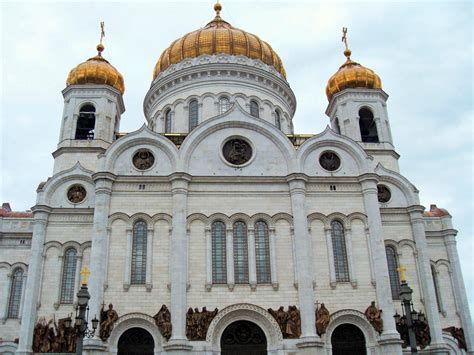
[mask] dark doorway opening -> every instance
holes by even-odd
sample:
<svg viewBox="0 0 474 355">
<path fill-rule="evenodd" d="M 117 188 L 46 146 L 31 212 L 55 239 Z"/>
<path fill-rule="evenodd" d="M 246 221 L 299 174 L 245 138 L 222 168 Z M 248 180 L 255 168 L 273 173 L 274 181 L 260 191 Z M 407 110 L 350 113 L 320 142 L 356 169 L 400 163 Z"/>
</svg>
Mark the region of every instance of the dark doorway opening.
<svg viewBox="0 0 474 355">
<path fill-rule="evenodd" d="M 354 355 L 367 355 L 366 348 L 365 338 L 362 332 L 357 326 L 350 324 L 341 324 L 336 328 L 332 334 L 331 340 L 332 346 L 332 355 L 345 355 L 349 354 Z"/>
<path fill-rule="evenodd" d="M 264 333 L 261 328 L 252 322 L 244 321 L 238 321 L 229 325 L 224 331 L 221 338 L 221 355 L 267 355 L 267 341 Z"/>
<path fill-rule="evenodd" d="M 124 332 L 120 337 L 118 343 L 118 355 L 154 355 L 154 342 L 153 338 L 149 332 L 141 328 L 131 328 Z"/>
</svg>

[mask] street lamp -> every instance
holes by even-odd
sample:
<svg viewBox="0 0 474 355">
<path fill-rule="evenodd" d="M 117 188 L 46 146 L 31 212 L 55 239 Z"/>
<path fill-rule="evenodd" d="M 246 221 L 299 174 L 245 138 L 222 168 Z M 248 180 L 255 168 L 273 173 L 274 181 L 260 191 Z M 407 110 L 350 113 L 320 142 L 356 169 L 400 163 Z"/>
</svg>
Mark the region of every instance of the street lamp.
<svg viewBox="0 0 474 355">
<path fill-rule="evenodd" d="M 92 322 L 92 329 L 89 329 L 88 326 L 89 310 L 88 303 L 90 296 L 87 285 L 87 277 L 90 273 L 87 267 L 84 267 L 80 273 L 83 277 L 80 289 L 77 294 L 77 301 L 75 321 L 76 337 L 76 354 L 80 355 L 82 354 L 83 342 L 84 337 L 92 338 L 98 326 L 99 321 L 95 316 Z M 71 324 L 72 320 L 68 316 L 67 323 Z"/>
</svg>

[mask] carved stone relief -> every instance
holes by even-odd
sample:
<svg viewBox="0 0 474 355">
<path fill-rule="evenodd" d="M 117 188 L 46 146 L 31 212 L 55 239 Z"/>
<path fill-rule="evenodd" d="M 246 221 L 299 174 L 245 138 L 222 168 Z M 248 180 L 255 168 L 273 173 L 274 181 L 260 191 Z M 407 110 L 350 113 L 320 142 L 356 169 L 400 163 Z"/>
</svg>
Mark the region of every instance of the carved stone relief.
<svg viewBox="0 0 474 355">
<path fill-rule="evenodd" d="M 155 161 L 155 158 L 152 152 L 146 149 L 142 149 L 140 150 L 134 154 L 132 161 L 134 166 L 139 170 L 146 170 L 152 167 Z"/>
<path fill-rule="evenodd" d="M 467 346 L 465 338 L 463 329 L 461 328 L 457 328 L 453 326 L 451 327 L 445 328 L 442 330 L 448 332 L 458 341 L 458 345 L 460 349 L 463 349 L 467 351 Z"/>
<path fill-rule="evenodd" d="M 380 184 L 377 186 L 378 196 L 378 201 L 381 203 L 387 203 L 391 198 L 391 193 L 388 187 L 382 184 Z"/>
<path fill-rule="evenodd" d="M 328 310 L 325 306 L 324 303 L 321 303 L 321 306 L 317 308 L 315 312 L 316 316 L 315 318 L 316 320 L 316 330 L 318 335 L 320 336 L 325 333 L 330 321 L 330 314 Z"/>
<path fill-rule="evenodd" d="M 301 334 L 301 323 L 300 312 L 296 306 L 289 306 L 287 312 L 282 305 L 278 310 L 268 309 L 268 312 L 274 317 L 278 324 L 283 335 L 283 338 L 288 338 L 290 339 L 299 338 Z"/>
<path fill-rule="evenodd" d="M 45 318 L 40 318 L 35 326 L 33 334 L 33 352 L 38 353 L 75 353 L 76 341 L 76 332 L 73 326 L 66 327 L 66 318 L 59 319 L 57 324 L 54 318 L 47 322 Z"/>
<path fill-rule="evenodd" d="M 76 184 L 71 186 L 68 190 L 67 195 L 68 200 L 73 203 L 78 203 L 82 202 L 85 198 L 87 193 L 85 188 L 81 185 L 80 184 Z"/>
<path fill-rule="evenodd" d="M 328 171 L 333 171 L 338 170 L 341 164 L 341 161 L 338 155 L 335 153 L 331 151 L 326 151 L 321 154 L 319 158 L 319 162 L 322 168 Z"/>
<path fill-rule="evenodd" d="M 375 301 L 372 301 L 370 306 L 366 309 L 364 313 L 367 319 L 376 331 L 380 334 L 382 333 L 383 329 L 382 310 L 379 310 L 375 305 Z"/>
<path fill-rule="evenodd" d="M 155 323 L 159 330 L 162 336 L 168 341 L 171 336 L 172 332 L 171 315 L 166 305 L 162 305 L 162 306 L 159 312 L 153 317 L 155 321 Z"/>
<path fill-rule="evenodd" d="M 216 307 L 213 311 L 207 311 L 206 307 L 203 307 L 200 313 L 198 308 L 193 309 L 189 307 L 186 317 L 186 335 L 188 339 L 194 341 L 205 340 L 206 338 L 208 329 L 210 324 L 219 311 Z"/>
<path fill-rule="evenodd" d="M 249 143 L 242 139 L 235 138 L 229 140 L 224 144 L 223 149 L 223 155 L 226 160 L 230 163 L 236 165 L 242 165 L 248 162 L 252 156 L 252 149 Z"/>
<path fill-rule="evenodd" d="M 109 303 L 108 309 L 104 311 L 103 306 L 102 304 L 100 323 L 100 333 L 99 335 L 102 340 L 105 341 L 108 339 L 114 327 L 114 323 L 118 320 L 118 316 L 117 312 L 113 309 L 113 305 Z"/>
</svg>

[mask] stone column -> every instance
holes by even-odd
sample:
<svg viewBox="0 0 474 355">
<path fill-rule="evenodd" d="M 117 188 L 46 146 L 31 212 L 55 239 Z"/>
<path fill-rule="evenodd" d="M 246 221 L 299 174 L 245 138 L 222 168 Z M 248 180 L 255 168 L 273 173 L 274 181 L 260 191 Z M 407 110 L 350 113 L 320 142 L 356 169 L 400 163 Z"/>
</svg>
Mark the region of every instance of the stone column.
<svg viewBox="0 0 474 355">
<path fill-rule="evenodd" d="M 107 252 L 108 222 L 113 181 L 115 180 L 115 175 L 105 172 L 99 172 L 92 176 L 95 183 L 95 201 L 93 222 L 91 252 L 90 263 L 90 276 L 88 288 L 91 297 L 89 301 L 89 318 L 100 317 L 101 306 L 103 302 L 106 265 Z M 84 350 L 94 351 L 95 350 L 104 350 L 106 347 L 98 336 L 100 332 L 97 328 L 94 339 L 84 339 Z"/>
<path fill-rule="evenodd" d="M 430 263 L 424 225 L 423 216 L 424 206 L 415 205 L 408 208 L 409 215 L 418 256 L 418 265 L 420 273 L 421 286 L 423 293 L 426 317 L 430 327 L 431 342 L 430 349 L 430 353 L 435 354 L 449 354 L 449 350 L 443 340 L 441 324 L 437 304 Z"/>
<path fill-rule="evenodd" d="M 0 313 L 0 319 L 2 324 L 5 324 L 8 316 L 9 301 L 9 297 L 11 292 L 12 274 L 13 269 L 10 269 L 7 274 L 7 286 L 4 290 L 2 295 Z"/>
<path fill-rule="evenodd" d="M 303 353 L 315 353 L 317 347 L 322 345 L 319 337 L 316 333 L 315 324 L 315 313 L 314 302 L 313 279 L 312 248 L 310 237 L 308 230 L 308 225 L 305 196 L 306 192 L 306 181 L 303 175 L 293 174 L 286 178 L 289 185 L 294 226 L 294 237 L 298 283 L 298 298 L 301 317 L 301 336 L 297 345 Z"/>
<path fill-rule="evenodd" d="M 25 270 L 22 277 L 22 285 L 20 302 L 19 313 L 19 320 L 21 324 L 22 313 L 24 304 L 26 290 L 27 284 L 28 272 L 29 271 Z"/>
<path fill-rule="evenodd" d="M 278 285 L 277 264 L 276 243 L 276 237 L 275 230 L 274 228 L 270 228 L 269 232 L 269 236 L 270 258 L 271 278 L 272 286 L 274 290 L 278 290 L 279 284 Z"/>
<path fill-rule="evenodd" d="M 393 316 L 395 312 L 393 305 L 390 285 L 388 268 L 384 242 L 382 224 L 377 193 L 377 184 L 378 180 L 376 174 L 364 174 L 358 179 L 361 184 L 365 209 L 368 220 L 369 238 L 369 242 L 375 270 L 375 282 L 378 307 L 383 311 L 382 316 L 384 327 L 383 332 L 380 337 L 379 343 L 381 346 L 381 352 L 385 354 L 402 354 L 401 342 L 399 333 L 397 332 Z"/>
<path fill-rule="evenodd" d="M 31 250 L 31 255 L 29 262 L 27 283 L 23 301 L 22 318 L 20 333 L 19 345 L 16 354 L 32 354 L 32 347 L 33 333 L 36 319 L 37 309 L 37 305 L 40 287 L 39 282 L 41 274 L 43 259 L 42 255 L 44 247 L 48 217 L 51 211 L 48 206 L 37 205 L 32 208 L 34 214 L 33 231 Z"/>
<path fill-rule="evenodd" d="M 132 256 L 133 238 L 133 232 L 132 228 L 127 228 L 126 231 L 126 254 L 125 261 L 124 278 L 123 287 L 125 291 L 128 291 L 130 287 L 131 283 L 131 260 Z"/>
<path fill-rule="evenodd" d="M 153 240 L 154 230 L 153 228 L 149 228 L 147 232 L 147 246 L 146 251 L 147 249 L 146 268 L 146 288 L 147 292 L 151 292 L 153 285 L 152 286 L 153 254 Z"/>
<path fill-rule="evenodd" d="M 455 237 L 457 232 L 454 228 L 446 231 L 444 239 L 452 271 L 452 278 L 454 289 L 454 293 L 459 309 L 460 309 L 459 316 L 461 320 L 461 325 L 464 331 L 467 347 L 469 353 L 474 353 L 474 334 L 469 309 L 469 305 L 464 284 L 459 257 L 456 245 L 456 241 Z"/>
<path fill-rule="evenodd" d="M 334 254 L 332 244 L 331 228 L 325 228 L 326 243 L 329 263 L 330 283 L 331 288 L 336 288 L 337 283 L 336 278 L 334 260 Z"/>
<path fill-rule="evenodd" d="M 62 272 L 64 268 L 64 250 L 61 251 L 62 255 L 58 255 L 59 265 L 58 271 L 56 277 L 58 288 L 57 286 L 56 295 L 56 301 L 53 305 L 55 310 L 59 309 L 61 299 L 62 279 Z M 80 270 L 76 270 L 76 271 L 79 275 Z M 75 297 L 76 293 L 74 293 L 74 299 Z"/>
<path fill-rule="evenodd" d="M 248 251 L 249 273 L 249 283 L 252 290 L 255 290 L 257 285 L 256 264 L 255 238 L 255 232 L 253 228 L 248 228 Z"/>
<path fill-rule="evenodd" d="M 357 286 L 357 279 L 355 265 L 353 259 L 353 249 L 352 238 L 351 229 L 346 227 L 345 232 L 345 240 L 347 255 L 349 270 L 350 280 L 352 287 L 356 288 Z"/>
<path fill-rule="evenodd" d="M 228 287 L 231 291 L 233 290 L 235 285 L 234 270 L 233 244 L 233 229 L 231 228 L 227 228 L 226 231 L 226 256 L 227 278 L 227 283 Z"/>
<path fill-rule="evenodd" d="M 189 175 L 182 173 L 176 173 L 170 177 L 171 184 L 172 200 L 172 231 L 170 252 L 171 304 L 170 308 L 172 327 L 172 335 L 168 343 L 164 348 L 168 351 L 179 352 L 190 351 L 192 348 L 186 336 L 187 279 L 188 247 L 186 224 L 187 214 L 187 200 L 188 186 L 190 179 Z"/>
<path fill-rule="evenodd" d="M 211 228 L 206 227 L 205 230 L 206 253 L 206 279 L 205 290 L 210 291 L 212 287 L 212 271 L 213 273 L 212 266 L 212 233 Z"/>
</svg>

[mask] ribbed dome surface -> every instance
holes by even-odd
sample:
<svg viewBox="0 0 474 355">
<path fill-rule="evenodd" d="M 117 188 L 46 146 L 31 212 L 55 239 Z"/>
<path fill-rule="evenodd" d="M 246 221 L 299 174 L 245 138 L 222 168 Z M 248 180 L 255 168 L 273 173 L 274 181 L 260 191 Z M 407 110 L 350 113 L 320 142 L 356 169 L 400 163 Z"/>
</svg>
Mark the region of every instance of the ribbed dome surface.
<svg viewBox="0 0 474 355">
<path fill-rule="evenodd" d="M 254 59 L 260 59 L 263 63 L 273 66 L 286 79 L 286 74 L 281 59 L 268 43 L 261 40 L 258 36 L 236 28 L 231 25 L 220 17 L 221 4 L 216 4 L 214 8 L 216 12 L 215 18 L 203 28 L 197 30 L 189 33 L 171 43 L 169 47 L 164 50 L 154 68 L 153 78 L 155 79 L 159 73 L 165 70 L 171 65 L 176 64 L 187 58 L 194 58 L 204 54 L 217 54 L 242 55 Z"/>
</svg>

